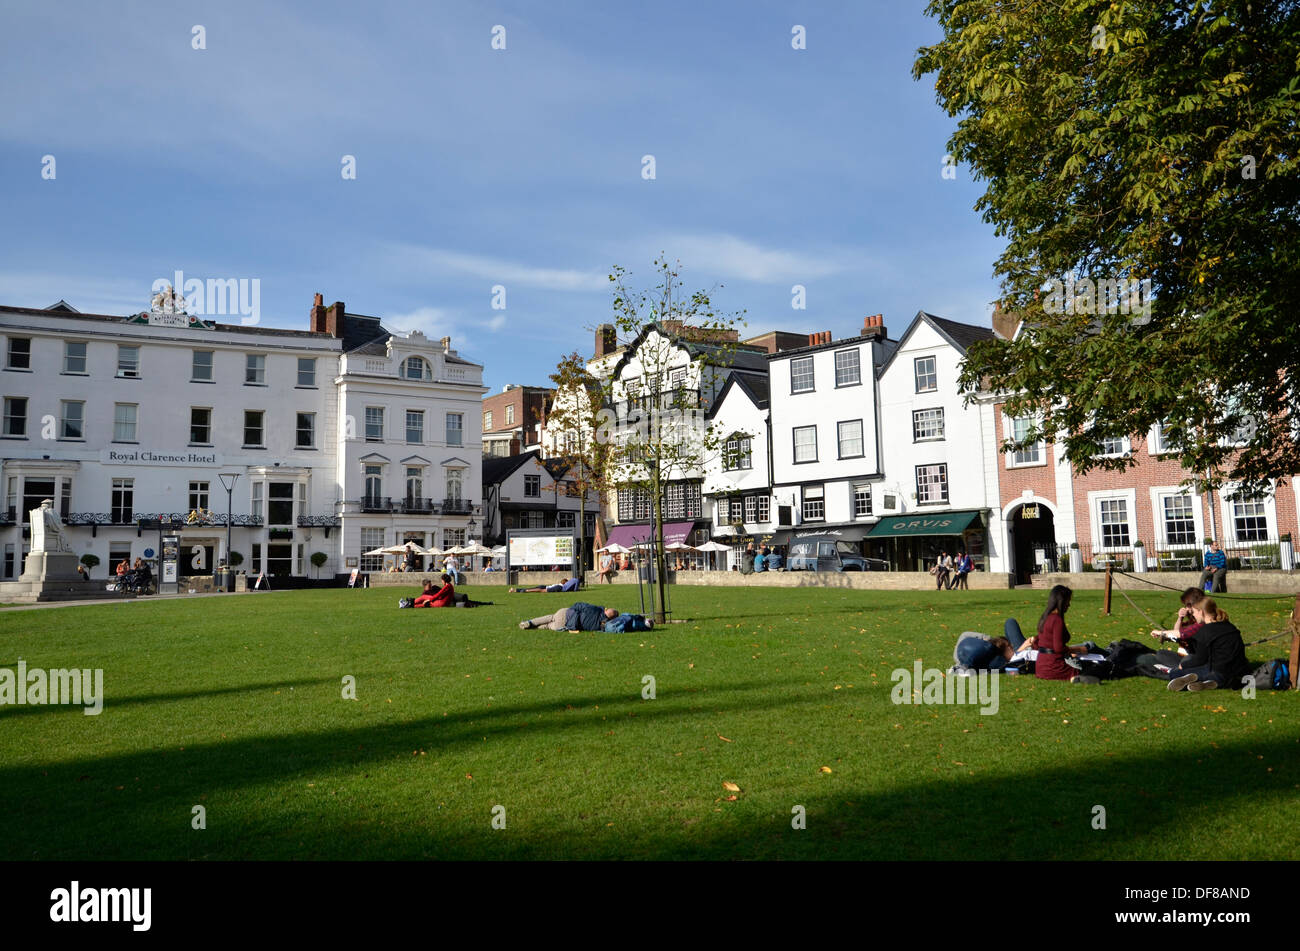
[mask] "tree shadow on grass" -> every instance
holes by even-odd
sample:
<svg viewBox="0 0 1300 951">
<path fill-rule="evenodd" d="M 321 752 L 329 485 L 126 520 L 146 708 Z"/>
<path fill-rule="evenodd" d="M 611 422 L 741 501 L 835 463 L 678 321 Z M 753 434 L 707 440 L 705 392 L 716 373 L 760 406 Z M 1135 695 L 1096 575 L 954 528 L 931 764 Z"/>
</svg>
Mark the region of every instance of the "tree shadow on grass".
<svg viewBox="0 0 1300 951">
<path fill-rule="evenodd" d="M 482 805 L 484 820 L 471 826 L 430 823 L 402 831 L 366 825 L 339 825 L 330 830 L 328 851 L 311 857 L 555 860 L 559 859 L 980 861 L 1031 860 L 1158 860 L 1291 859 L 1298 843 L 1294 832 L 1278 834 L 1299 804 L 1296 740 L 1278 739 L 1260 743 L 1234 743 L 1201 752 L 1169 751 L 1145 756 L 1071 762 L 1015 774 L 943 776 L 882 791 L 849 787 L 796 800 L 747 789 L 738 802 L 711 801 L 712 794 L 639 820 L 612 803 L 608 813 L 585 817 L 559 809 L 535 817 L 514 810 L 509 831 L 491 831 L 487 821 L 489 802 Z M 792 807 L 806 809 L 806 829 L 792 829 Z M 1105 828 L 1096 828 L 1098 805 L 1105 809 Z M 1275 765 L 1275 774 L 1265 774 L 1259 758 Z"/>
<path fill-rule="evenodd" d="M 160 693 L 121 697 L 115 696 L 103 698 L 104 710 L 159 703 L 176 702 L 228 695 L 240 695 L 259 691 L 338 683 L 337 679 L 331 677 L 280 681 L 171 693 Z M 74 711 L 81 715 L 82 705 L 52 704 L 48 703 L 39 705 L 7 705 L 0 709 L 0 719 L 46 714 L 59 714 Z"/>
<path fill-rule="evenodd" d="M 243 789 L 281 783 L 291 777 L 315 776 L 390 764 L 418 749 L 436 755 L 481 743 L 492 738 L 610 727 L 610 717 L 635 718 L 640 722 L 703 718 L 722 711 L 750 711 L 825 702 L 825 690 L 761 681 L 685 692 L 647 704 L 636 689 L 614 694 L 575 696 L 522 705 L 496 707 L 396 724 L 390 723 L 309 733 L 251 737 L 164 750 L 144 750 L 105 756 L 84 756 L 47 765 L 36 775 L 32 765 L 0 767 L 0 858 L 41 857 L 86 857 L 84 842 L 100 842 L 98 858 L 173 857 L 187 855 L 187 849 L 175 847 L 177 823 L 198 799 L 235 799 Z M 39 835 L 63 835 L 63 827 L 75 826 L 74 847 L 39 841 Z M 752 696 L 755 692 L 779 693 L 781 698 Z M 131 796 L 118 795 L 130 785 Z M 554 715 L 542 721 L 536 715 Z"/>
</svg>

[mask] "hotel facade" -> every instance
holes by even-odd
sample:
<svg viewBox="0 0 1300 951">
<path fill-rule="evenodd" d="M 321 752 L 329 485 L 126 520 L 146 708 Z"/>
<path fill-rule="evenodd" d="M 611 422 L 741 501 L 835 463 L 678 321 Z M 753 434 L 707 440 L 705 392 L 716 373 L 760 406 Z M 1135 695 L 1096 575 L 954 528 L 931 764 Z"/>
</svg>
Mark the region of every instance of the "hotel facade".
<svg viewBox="0 0 1300 951">
<path fill-rule="evenodd" d="M 26 512 L 52 499 L 76 553 L 99 557 L 91 577 L 103 577 L 122 558 L 155 557 L 159 525 L 180 525 L 179 576 L 207 576 L 226 557 L 227 513 L 231 551 L 240 554 L 241 570 L 284 578 L 324 577 L 383 565 L 364 551 L 409 540 L 446 547 L 472 538 L 480 509 L 482 368 L 451 349 L 450 340 L 389 333 L 377 317 L 349 314 L 340 301 L 326 308 L 317 294 L 305 331 L 216 323 L 177 312 L 150 311 L 124 317 L 80 313 L 62 301 L 46 309 L 0 307 L 4 420 L 0 440 L 6 506 L 0 510 L 1 578 L 17 579 L 29 544 Z M 326 557 L 319 569 L 310 560 L 317 551 Z"/>
</svg>

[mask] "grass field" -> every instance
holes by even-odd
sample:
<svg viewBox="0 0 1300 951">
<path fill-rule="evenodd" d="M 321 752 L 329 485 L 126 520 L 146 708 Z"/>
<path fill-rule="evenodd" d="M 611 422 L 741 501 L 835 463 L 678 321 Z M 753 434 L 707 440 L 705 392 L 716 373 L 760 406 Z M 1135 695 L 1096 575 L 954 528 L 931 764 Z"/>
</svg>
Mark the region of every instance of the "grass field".
<svg viewBox="0 0 1300 951">
<path fill-rule="evenodd" d="M 1300 694 L 1262 691 L 1252 700 L 1232 691 L 1171 694 L 1159 682 L 1137 678 L 1089 687 L 1004 677 L 997 715 L 981 715 L 977 706 L 894 705 L 891 670 L 949 666 L 961 630 L 1000 632 L 1003 617 L 1014 615 L 1030 630 L 1045 598 L 1044 592 L 911 592 L 677 588 L 673 609 L 690 622 L 628 635 L 518 630 L 517 621 L 579 598 L 571 595 L 507 595 L 503 588 L 475 587 L 470 596 L 497 602 L 476 610 L 398 611 L 396 591 L 305 591 L 0 613 L 0 666 L 103 668 L 106 701 L 99 717 L 72 707 L 0 707 L 0 858 L 11 859 L 604 859 L 1068 859 L 1289 858 L 1296 854 L 1300 779 Z M 1100 617 L 1100 594 L 1080 592 L 1068 619 L 1074 640 L 1108 641 L 1150 628 L 1120 600 L 1112 617 Z M 1289 605 L 1280 601 L 1225 602 L 1248 640 L 1284 628 Z M 616 587 L 579 596 L 629 610 L 636 593 Z M 1174 596 L 1143 593 L 1137 603 L 1169 622 Z M 1250 650 L 1252 660 L 1284 655 L 1284 640 Z M 355 677 L 357 700 L 342 699 L 344 676 Z M 805 807 L 807 829 L 791 828 L 795 805 Z M 191 828 L 195 805 L 206 809 L 206 829 Z M 644 676 L 655 677 L 656 699 L 642 699 Z M 1106 808 L 1106 829 L 1093 829 L 1095 805 Z M 494 806 L 504 806 L 505 829 L 492 828 Z"/>
</svg>

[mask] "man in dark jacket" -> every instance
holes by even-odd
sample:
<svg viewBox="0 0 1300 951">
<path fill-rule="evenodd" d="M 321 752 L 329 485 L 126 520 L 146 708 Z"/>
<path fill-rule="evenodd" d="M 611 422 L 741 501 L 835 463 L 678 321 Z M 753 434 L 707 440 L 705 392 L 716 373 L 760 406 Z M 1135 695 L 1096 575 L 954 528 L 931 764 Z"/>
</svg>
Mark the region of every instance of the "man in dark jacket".
<svg viewBox="0 0 1300 951">
<path fill-rule="evenodd" d="M 520 629 L 543 628 L 553 630 L 592 631 L 602 631 L 606 622 L 619 616 L 619 612 L 612 608 L 607 608 L 583 602 L 576 602 L 570 606 L 560 609 L 554 613 L 523 621 L 519 625 Z"/>
</svg>

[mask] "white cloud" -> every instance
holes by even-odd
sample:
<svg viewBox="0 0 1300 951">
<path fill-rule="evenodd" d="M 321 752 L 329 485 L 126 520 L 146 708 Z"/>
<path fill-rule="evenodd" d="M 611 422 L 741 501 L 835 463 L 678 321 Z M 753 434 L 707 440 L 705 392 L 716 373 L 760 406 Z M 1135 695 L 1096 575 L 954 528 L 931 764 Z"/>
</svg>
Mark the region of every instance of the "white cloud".
<svg viewBox="0 0 1300 951">
<path fill-rule="evenodd" d="M 608 291 L 608 272 L 539 266 L 487 256 L 410 244 L 388 244 L 382 254 L 400 270 L 425 275 L 430 271 L 446 274 L 461 274 L 483 279 L 487 284 L 484 289 L 485 301 L 491 285 L 502 284 L 509 290 L 512 285 L 562 291 Z"/>
<path fill-rule="evenodd" d="M 731 234 L 683 234 L 662 236 L 655 244 L 667 254 L 670 261 L 679 259 L 694 272 L 704 272 L 726 278 L 735 278 L 760 283 L 799 283 L 870 266 L 872 262 L 864 260 L 863 253 L 842 249 L 831 249 L 819 252 L 803 252 L 763 247 Z"/>
</svg>

